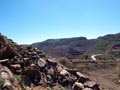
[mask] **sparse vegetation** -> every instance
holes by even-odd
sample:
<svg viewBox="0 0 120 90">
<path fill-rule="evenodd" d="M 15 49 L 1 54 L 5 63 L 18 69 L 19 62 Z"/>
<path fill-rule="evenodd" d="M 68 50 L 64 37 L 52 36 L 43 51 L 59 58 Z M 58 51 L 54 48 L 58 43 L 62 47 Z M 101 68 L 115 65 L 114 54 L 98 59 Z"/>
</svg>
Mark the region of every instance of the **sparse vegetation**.
<svg viewBox="0 0 120 90">
<path fill-rule="evenodd" d="M 72 62 L 72 61 L 65 58 L 63 58 L 59 59 L 59 61 L 60 63 L 68 68 L 72 69 L 76 67 Z"/>
<path fill-rule="evenodd" d="M 90 60 L 91 59 L 91 55 L 81 55 L 79 58 L 79 60 Z"/>
<path fill-rule="evenodd" d="M 16 76 L 16 78 L 20 83 L 22 79 L 21 76 Z"/>
<path fill-rule="evenodd" d="M 100 56 L 96 56 L 97 60 L 115 60 L 115 57 L 112 55 L 98 55 Z"/>
<path fill-rule="evenodd" d="M 15 79 L 14 77 L 10 77 L 9 79 L 11 83 L 14 83 Z"/>
<path fill-rule="evenodd" d="M 104 40 L 103 41 L 99 41 L 95 46 L 95 53 L 98 53 L 105 52 L 106 48 L 107 44 L 108 46 L 108 41 Z"/>
<path fill-rule="evenodd" d="M 0 85 L 3 85 L 5 83 L 4 79 L 0 77 Z"/>
</svg>

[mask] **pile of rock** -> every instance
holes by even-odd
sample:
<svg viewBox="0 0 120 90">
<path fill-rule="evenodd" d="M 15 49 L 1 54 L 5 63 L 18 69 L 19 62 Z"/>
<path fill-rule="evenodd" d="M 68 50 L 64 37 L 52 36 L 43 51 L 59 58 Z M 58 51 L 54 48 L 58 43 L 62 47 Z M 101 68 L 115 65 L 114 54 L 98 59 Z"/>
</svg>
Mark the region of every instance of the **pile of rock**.
<svg viewBox="0 0 120 90">
<path fill-rule="evenodd" d="M 76 70 L 71 70 L 65 67 L 56 61 L 48 57 L 41 51 L 36 48 L 34 48 L 30 46 L 21 46 L 14 43 L 10 41 L 5 37 L 1 35 L 0 36 L 0 56 L 1 56 L 0 60 L 1 64 L 7 67 L 11 70 L 13 74 L 18 75 L 20 75 L 22 79 L 22 83 L 26 84 L 24 85 L 30 87 L 31 87 L 31 85 L 37 86 L 48 87 L 52 88 L 52 90 L 61 90 L 65 90 L 65 88 L 68 88 L 68 90 L 101 90 L 98 83 L 95 82 L 90 80 L 90 79 L 86 77 L 82 74 Z M 59 86 L 62 88 L 62 89 L 59 88 Z M 32 90 L 36 90 L 38 89 L 34 89 Z"/>
</svg>

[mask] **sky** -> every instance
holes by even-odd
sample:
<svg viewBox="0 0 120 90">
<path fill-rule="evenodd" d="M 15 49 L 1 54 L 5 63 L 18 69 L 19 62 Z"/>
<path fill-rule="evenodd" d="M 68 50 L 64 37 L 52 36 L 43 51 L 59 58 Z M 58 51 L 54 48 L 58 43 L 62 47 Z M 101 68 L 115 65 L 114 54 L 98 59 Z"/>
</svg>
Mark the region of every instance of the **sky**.
<svg viewBox="0 0 120 90">
<path fill-rule="evenodd" d="M 43 41 L 47 39 L 67 38 L 72 37 L 77 37 L 84 36 L 88 38 L 88 39 L 97 38 L 98 36 L 102 36 L 108 34 L 112 34 L 119 33 L 120 31 L 120 0 L 0 0 L 0 32 L 8 37 L 12 39 L 19 44 L 30 44 L 36 42 Z"/>
</svg>

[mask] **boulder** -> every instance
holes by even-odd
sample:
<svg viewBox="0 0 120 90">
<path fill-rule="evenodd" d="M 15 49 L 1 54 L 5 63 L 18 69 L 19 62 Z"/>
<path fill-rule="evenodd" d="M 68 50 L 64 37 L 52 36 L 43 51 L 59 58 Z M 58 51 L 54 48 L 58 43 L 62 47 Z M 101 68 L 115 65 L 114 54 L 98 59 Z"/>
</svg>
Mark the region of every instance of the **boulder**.
<svg viewBox="0 0 120 90">
<path fill-rule="evenodd" d="M 76 72 L 76 75 L 79 81 L 79 82 L 83 83 L 87 81 L 88 79 L 89 81 L 89 79 L 85 77 L 86 76 L 79 72 Z"/>
<path fill-rule="evenodd" d="M 82 78 L 80 77 L 85 78 L 86 78 L 85 75 L 81 74 L 83 73 L 77 72 L 76 71 L 76 76 L 77 74 L 78 78 Z"/>
<path fill-rule="evenodd" d="M 56 67 L 57 66 L 57 62 L 56 61 L 51 59 L 47 59 L 48 65 L 50 65 L 54 67 Z"/>
<path fill-rule="evenodd" d="M 38 66 L 41 67 L 45 67 L 46 63 L 46 60 L 41 58 L 38 60 Z"/>
<path fill-rule="evenodd" d="M 10 78 L 9 73 L 5 71 L 1 71 L 0 73 L 0 77 L 4 79 L 9 79 Z"/>
<path fill-rule="evenodd" d="M 63 70 L 63 66 L 57 66 L 57 72 L 59 72 L 59 73 Z"/>
<path fill-rule="evenodd" d="M 70 75 L 70 73 L 66 70 L 63 69 L 60 73 L 62 75 Z"/>
<path fill-rule="evenodd" d="M 52 75 L 56 74 L 54 72 L 54 70 L 55 69 L 51 68 L 47 70 L 47 74 Z"/>
<path fill-rule="evenodd" d="M 100 90 L 99 87 L 99 85 L 94 81 L 86 81 L 84 84 L 85 87 L 91 88 L 95 90 Z"/>
<path fill-rule="evenodd" d="M 83 90 L 84 89 L 84 85 L 82 83 L 76 82 L 75 82 L 72 88 L 74 89 L 72 90 Z"/>
</svg>

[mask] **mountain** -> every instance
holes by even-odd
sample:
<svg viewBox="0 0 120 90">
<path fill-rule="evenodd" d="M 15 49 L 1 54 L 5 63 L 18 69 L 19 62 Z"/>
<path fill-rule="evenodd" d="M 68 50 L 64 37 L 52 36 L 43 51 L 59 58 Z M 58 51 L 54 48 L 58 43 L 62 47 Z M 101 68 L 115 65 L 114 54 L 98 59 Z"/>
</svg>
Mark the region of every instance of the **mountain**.
<svg viewBox="0 0 120 90">
<path fill-rule="evenodd" d="M 37 47 L 39 49 L 43 51 L 49 55 L 53 57 L 60 57 L 73 58 L 77 58 L 82 55 L 89 54 L 93 54 L 97 53 L 104 54 L 114 54 L 115 56 L 119 56 L 120 54 L 120 33 L 116 33 L 118 34 L 110 34 L 100 37 L 99 37 L 96 39 L 88 39 L 84 37 L 67 38 L 59 39 L 49 39 L 45 41 L 41 42 L 35 43 L 32 44 L 33 47 Z"/>
</svg>

